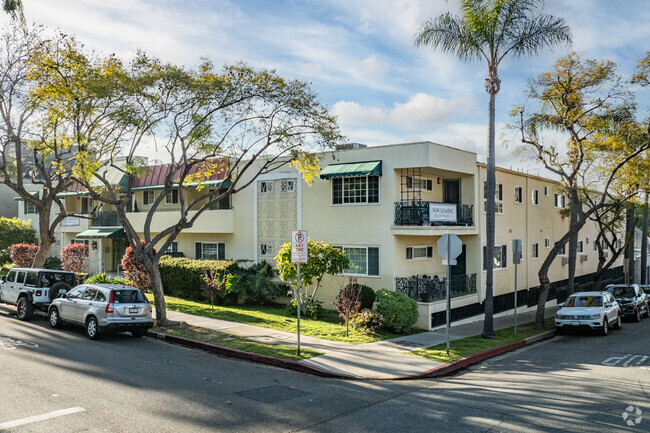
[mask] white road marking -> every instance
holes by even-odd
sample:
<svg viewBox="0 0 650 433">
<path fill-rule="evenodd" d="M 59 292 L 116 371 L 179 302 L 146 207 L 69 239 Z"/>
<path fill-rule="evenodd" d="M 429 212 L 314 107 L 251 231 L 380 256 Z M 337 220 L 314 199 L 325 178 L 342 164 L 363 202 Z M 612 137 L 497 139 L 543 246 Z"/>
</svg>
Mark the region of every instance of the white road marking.
<svg viewBox="0 0 650 433">
<path fill-rule="evenodd" d="M 84 408 L 80 407 L 71 408 L 55 411 L 48 413 L 29 417 L 17 420 L 7 422 L 0 424 L 0 431 L 6 429 L 12 428 L 18 426 L 28 424 L 58 417 L 72 414 L 80 412 L 86 411 Z"/>
</svg>

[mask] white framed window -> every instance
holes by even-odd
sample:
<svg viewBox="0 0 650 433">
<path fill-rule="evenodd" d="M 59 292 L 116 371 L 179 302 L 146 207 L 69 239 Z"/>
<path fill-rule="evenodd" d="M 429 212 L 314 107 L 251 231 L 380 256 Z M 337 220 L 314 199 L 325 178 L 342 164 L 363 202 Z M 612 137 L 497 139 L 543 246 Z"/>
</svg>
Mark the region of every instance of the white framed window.
<svg viewBox="0 0 650 433">
<path fill-rule="evenodd" d="M 359 177 L 354 177 L 332 178 L 332 205 L 359 204 L 379 204 L 379 176 L 361 176 Z"/>
<path fill-rule="evenodd" d="M 494 264 L 493 269 L 497 270 L 498 269 L 503 269 L 507 268 L 507 245 L 495 245 L 494 250 Z M 483 245 L 483 270 L 485 271 L 487 267 L 487 260 L 486 255 L 487 247 Z"/>
<path fill-rule="evenodd" d="M 597 241 L 594 241 L 592 244 L 592 250 L 593 252 L 597 252 L 598 250 L 598 245 Z"/>
<path fill-rule="evenodd" d="M 433 180 L 428 178 L 420 177 L 406 176 L 406 188 L 409 189 L 420 190 L 433 191 Z"/>
<path fill-rule="evenodd" d="M 551 242 L 550 238 L 545 238 L 545 248 L 550 248 Z"/>
<path fill-rule="evenodd" d="M 178 241 L 172 241 L 171 245 L 167 248 L 166 253 L 174 253 L 178 252 Z"/>
<path fill-rule="evenodd" d="M 550 188 L 547 186 L 545 186 L 544 189 L 544 195 L 548 197 L 549 195 L 550 197 Z"/>
<path fill-rule="evenodd" d="M 577 253 L 583 253 L 583 241 L 579 240 L 577 243 Z"/>
<path fill-rule="evenodd" d="M 259 193 L 262 194 L 273 194 L 273 188 L 274 182 L 272 181 L 260 181 L 259 184 Z"/>
<path fill-rule="evenodd" d="M 146 206 L 152 205 L 155 200 L 155 191 L 153 190 L 147 190 L 143 191 L 143 205 Z"/>
<path fill-rule="evenodd" d="M 532 259 L 538 259 L 539 257 L 539 245 L 537 242 L 533 242 L 532 245 L 532 253 L 531 255 Z"/>
<path fill-rule="evenodd" d="M 195 242 L 195 259 L 212 260 L 225 260 L 225 243 L 221 242 Z"/>
<path fill-rule="evenodd" d="M 82 214 L 86 215 L 91 213 L 94 207 L 94 201 L 92 198 L 88 197 L 82 197 L 81 200 L 81 214 Z"/>
<path fill-rule="evenodd" d="M 620 238 L 616 240 L 616 248 L 619 249 L 622 247 L 622 238 L 621 240 Z"/>
<path fill-rule="evenodd" d="M 590 238 L 588 235 L 585 239 L 585 244 L 588 245 L 590 244 Z"/>
<path fill-rule="evenodd" d="M 280 183 L 280 192 L 283 193 L 294 193 L 295 191 L 295 181 L 293 180 L 281 180 Z"/>
<path fill-rule="evenodd" d="M 522 204 L 523 202 L 523 188 L 520 186 L 515 186 L 514 189 L 514 202 L 517 204 Z"/>
<path fill-rule="evenodd" d="M 25 201 L 24 204 L 24 214 L 27 215 L 34 215 L 38 214 L 38 211 L 35 205 L 32 203 Z"/>
<path fill-rule="evenodd" d="M 564 244 L 561 248 L 558 254 L 558 255 L 562 256 L 566 255 L 566 244 Z"/>
<path fill-rule="evenodd" d="M 261 244 L 260 242 L 260 247 L 259 251 L 261 256 L 273 256 L 274 252 L 273 243 L 271 242 L 262 242 Z"/>
<path fill-rule="evenodd" d="M 503 184 L 498 182 L 495 186 L 495 214 L 503 214 Z M 484 212 L 486 211 L 487 199 L 486 201 L 487 195 L 487 183 L 488 182 L 484 181 Z"/>
<path fill-rule="evenodd" d="M 601 242 L 602 246 L 602 250 L 604 251 L 608 251 L 608 245 L 604 239 Z M 617 241 L 618 243 L 618 238 Z"/>
<path fill-rule="evenodd" d="M 431 258 L 433 257 L 433 246 L 406 246 L 406 260 L 415 260 Z"/>
<path fill-rule="evenodd" d="M 535 206 L 539 205 L 539 190 L 535 189 L 534 189 L 532 190 L 531 191 L 531 204 Z"/>
<path fill-rule="evenodd" d="M 178 197 L 178 190 L 176 189 L 168 193 L 165 198 L 165 203 L 168 204 L 177 204 L 179 200 Z"/>
<path fill-rule="evenodd" d="M 554 204 L 555 208 L 564 208 L 565 206 L 565 196 L 562 194 L 554 194 Z"/>
<path fill-rule="evenodd" d="M 379 247 L 353 246 L 334 246 L 335 248 L 339 248 L 345 253 L 349 260 L 349 267 L 342 273 L 346 275 L 379 277 L 380 273 L 379 260 Z"/>
</svg>

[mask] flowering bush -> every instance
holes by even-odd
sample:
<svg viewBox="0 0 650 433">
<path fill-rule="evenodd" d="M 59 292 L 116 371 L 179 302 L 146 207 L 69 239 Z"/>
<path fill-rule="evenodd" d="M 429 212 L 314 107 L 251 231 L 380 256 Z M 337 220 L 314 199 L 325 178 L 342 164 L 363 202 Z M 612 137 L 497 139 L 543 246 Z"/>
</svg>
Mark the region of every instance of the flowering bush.
<svg viewBox="0 0 650 433">
<path fill-rule="evenodd" d="M 353 314 L 350 318 L 350 322 L 355 330 L 365 333 L 370 333 L 377 329 L 383 325 L 383 316 L 379 313 L 375 311 L 368 309 L 364 309 L 357 313 Z"/>
<path fill-rule="evenodd" d="M 88 245 L 81 243 L 73 243 L 61 248 L 60 253 L 61 266 L 63 270 L 76 273 L 87 272 L 88 259 L 89 253 Z"/>
<path fill-rule="evenodd" d="M 136 256 L 131 246 L 128 246 L 126 249 L 121 261 L 121 266 L 124 271 L 124 275 L 131 285 L 140 289 L 144 290 L 151 287 L 151 284 L 149 274 L 144 265 Z M 156 250 L 153 249 L 152 254 L 156 255 Z M 142 245 L 144 246 L 144 241 L 141 241 Z"/>
<path fill-rule="evenodd" d="M 38 246 L 36 245 L 21 243 L 11 245 L 10 252 L 10 257 L 15 266 L 20 267 L 31 267 L 33 263 L 38 250 Z"/>
</svg>

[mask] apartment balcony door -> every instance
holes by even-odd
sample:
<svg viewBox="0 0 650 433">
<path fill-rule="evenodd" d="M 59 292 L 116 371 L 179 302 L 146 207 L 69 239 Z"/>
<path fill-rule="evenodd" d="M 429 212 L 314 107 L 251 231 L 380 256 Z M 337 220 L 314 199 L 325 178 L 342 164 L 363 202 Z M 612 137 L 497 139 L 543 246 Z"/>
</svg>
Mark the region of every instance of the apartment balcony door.
<svg viewBox="0 0 650 433">
<path fill-rule="evenodd" d="M 460 184 L 460 179 L 443 179 L 443 201 L 446 203 L 461 203 Z"/>
</svg>

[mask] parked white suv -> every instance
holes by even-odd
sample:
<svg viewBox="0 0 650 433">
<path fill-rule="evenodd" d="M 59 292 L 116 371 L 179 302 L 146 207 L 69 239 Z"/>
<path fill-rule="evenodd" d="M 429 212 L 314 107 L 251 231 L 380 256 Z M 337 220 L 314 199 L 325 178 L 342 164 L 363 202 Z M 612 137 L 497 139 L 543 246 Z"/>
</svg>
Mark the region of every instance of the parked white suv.
<svg viewBox="0 0 650 433">
<path fill-rule="evenodd" d="M 567 298 L 561 309 L 557 311 L 555 321 L 556 332 L 560 333 L 567 329 L 589 329 L 600 331 L 602 335 L 607 335 L 610 325 L 617 329 L 621 329 L 621 310 L 619 305 L 611 294 L 607 292 L 580 292 L 573 294 Z"/>
<path fill-rule="evenodd" d="M 75 273 L 58 270 L 31 268 L 12 268 L 7 275 L 3 276 L 0 285 L 0 302 L 16 306 L 18 319 L 27 321 L 31 319 L 35 310 L 46 311 L 53 300 L 69 291 L 75 284 Z"/>
</svg>

